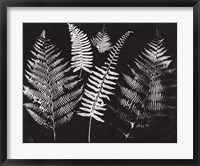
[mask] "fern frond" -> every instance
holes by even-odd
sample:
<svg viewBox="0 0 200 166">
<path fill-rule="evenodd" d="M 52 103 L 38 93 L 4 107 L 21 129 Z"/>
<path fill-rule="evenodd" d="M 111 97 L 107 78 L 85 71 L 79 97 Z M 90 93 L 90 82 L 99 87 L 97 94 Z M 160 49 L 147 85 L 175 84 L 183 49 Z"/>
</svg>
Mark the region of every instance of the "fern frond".
<svg viewBox="0 0 200 166">
<path fill-rule="evenodd" d="M 151 126 L 151 124 L 155 122 L 154 118 L 161 116 L 166 116 L 164 110 L 169 109 L 174 109 L 174 107 L 168 105 L 166 101 L 168 100 L 177 99 L 169 96 L 166 91 L 171 88 L 176 87 L 176 84 L 172 83 L 171 78 L 169 82 L 166 78 L 165 80 L 165 75 L 173 72 L 176 69 L 170 69 L 169 66 L 172 61 L 170 58 L 171 56 L 166 55 L 167 51 L 164 45 L 164 40 L 161 36 L 157 30 L 157 36 L 151 41 L 147 44 L 149 48 L 144 48 L 144 50 L 139 58 L 136 58 L 135 63 L 138 68 L 137 72 L 133 67 L 128 66 L 131 72 L 131 75 L 123 74 L 125 85 L 120 85 L 119 83 L 119 88 L 121 92 L 116 98 L 120 104 L 124 109 L 122 112 L 127 111 L 131 112 L 135 112 L 137 116 L 136 123 L 137 123 L 136 127 L 147 127 Z M 140 109 L 136 109 L 139 105 Z M 120 114 L 120 112 L 116 114 Z"/>
<path fill-rule="evenodd" d="M 174 71 L 176 69 L 169 69 L 169 65 L 170 65 L 172 61 L 170 58 L 171 56 L 167 55 L 167 50 L 165 46 L 164 47 L 165 41 L 165 40 L 160 34 L 156 28 L 156 37 L 151 41 L 147 43 L 148 47 L 149 48 L 144 48 L 144 51 L 142 52 L 142 56 L 139 56 L 139 57 L 135 62 L 138 67 L 143 74 L 144 72 L 144 74 L 148 81 L 148 86 L 149 86 L 147 95 L 146 99 L 146 103 L 145 106 L 148 111 L 152 111 L 156 113 L 156 112 L 164 110 L 168 106 L 164 104 L 165 97 L 164 93 L 167 87 L 162 83 L 165 75 L 170 73 L 170 71 Z"/>
<path fill-rule="evenodd" d="M 89 40 L 86 34 L 85 34 L 78 28 L 72 24 L 68 23 L 69 30 L 72 44 L 71 54 L 74 56 L 71 58 L 71 62 L 72 68 L 74 68 L 73 72 L 76 72 L 80 70 L 80 76 L 78 77 L 81 77 L 82 71 L 83 70 L 89 73 L 91 73 L 90 68 L 94 67 L 93 66 L 93 53 L 91 50 L 91 45 Z"/>
<path fill-rule="evenodd" d="M 126 74 L 122 73 L 125 84 L 118 84 L 119 89 L 120 93 L 115 95 L 118 102 L 122 108 L 117 108 L 114 106 L 109 106 L 112 113 L 112 118 L 116 118 L 118 122 L 110 122 L 111 126 L 112 126 L 119 131 L 124 135 L 126 139 L 134 137 L 132 132 L 133 128 L 145 128 L 150 126 L 155 122 L 155 118 L 162 116 L 168 116 L 162 112 L 166 108 L 170 109 L 174 109 L 167 105 L 165 101 L 172 98 L 164 94 L 167 89 L 171 87 L 175 86 L 175 84 L 165 85 L 162 83 L 166 82 L 170 82 L 163 79 L 165 75 L 171 72 L 171 73 L 176 70 L 168 68 L 171 62 L 170 57 L 172 56 L 164 55 L 167 53 L 167 49 L 164 46 L 164 40 L 158 32 L 157 33 L 158 36 L 150 42 L 148 44 L 149 48 L 144 48 L 144 51 L 140 57 L 135 59 L 135 63 L 139 70 L 134 70 L 133 67 L 128 66 L 131 74 Z"/>
<path fill-rule="evenodd" d="M 118 79 L 118 75 L 119 75 L 116 71 L 116 67 L 120 51 L 129 35 L 134 32 L 130 31 L 126 33 L 120 38 L 114 47 L 113 46 L 105 63 L 102 67 L 98 67 L 96 66 L 89 78 L 87 83 L 86 86 L 87 86 L 84 90 L 84 95 L 82 98 L 82 103 L 81 101 L 82 106 L 80 108 L 81 111 L 77 114 L 86 117 L 90 117 L 89 124 L 88 140 L 90 143 L 90 137 L 91 123 L 93 118 L 98 121 L 100 122 L 104 122 L 103 118 L 101 117 L 103 116 L 105 111 L 106 111 L 106 105 L 104 101 L 105 99 L 110 100 L 110 95 L 114 93 L 112 92 L 115 88 L 116 82 Z"/>
<path fill-rule="evenodd" d="M 35 51 L 31 51 L 32 53 L 37 59 L 28 60 L 28 65 L 29 71 L 26 71 L 25 77 L 28 81 L 34 88 L 34 89 L 24 85 L 23 90 L 24 95 L 32 102 L 30 103 L 25 103 L 24 106 L 32 118 L 39 124 L 49 129 L 53 129 L 54 140 L 56 140 L 56 133 L 55 131 L 57 127 L 71 120 L 75 106 L 80 100 L 82 88 L 77 89 L 79 90 L 74 90 L 78 85 L 79 79 L 78 81 L 77 76 L 65 76 L 70 71 L 71 67 L 67 67 L 68 63 L 62 63 L 62 59 L 58 59 L 61 52 L 59 52 L 55 45 L 50 43 L 50 39 L 47 39 L 45 30 L 43 30 L 40 36 L 35 43 L 33 47 Z M 67 95 L 65 89 L 71 90 Z"/>
<path fill-rule="evenodd" d="M 102 31 L 98 32 L 96 36 L 96 37 L 91 39 L 92 44 L 98 49 L 99 53 L 103 53 L 111 49 L 112 45 L 111 47 L 112 43 L 110 42 L 110 38 L 109 36 L 105 30 L 105 25 L 104 23 Z"/>
</svg>

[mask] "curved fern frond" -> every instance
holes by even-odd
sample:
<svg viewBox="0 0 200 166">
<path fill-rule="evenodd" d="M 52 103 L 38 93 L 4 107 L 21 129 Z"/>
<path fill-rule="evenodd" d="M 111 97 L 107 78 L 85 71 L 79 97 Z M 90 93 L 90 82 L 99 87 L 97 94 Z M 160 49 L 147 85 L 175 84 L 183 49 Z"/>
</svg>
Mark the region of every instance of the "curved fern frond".
<svg viewBox="0 0 200 166">
<path fill-rule="evenodd" d="M 103 53 L 111 49 L 112 47 L 112 43 L 110 42 L 110 38 L 108 34 L 105 30 L 105 25 L 104 23 L 102 31 L 98 32 L 96 36 L 96 37 L 91 39 L 92 44 L 98 49 L 99 53 Z"/>
<path fill-rule="evenodd" d="M 98 121 L 100 122 L 104 122 L 103 118 L 101 117 L 103 116 L 105 111 L 106 111 L 106 105 L 104 101 L 105 99 L 110 100 L 109 94 L 110 95 L 114 93 L 112 92 L 115 88 L 116 82 L 118 79 L 118 75 L 119 75 L 116 71 L 116 67 L 120 51 L 129 35 L 134 32 L 130 31 L 129 31 L 119 39 L 116 44 L 111 50 L 108 57 L 106 62 L 105 63 L 102 67 L 98 67 L 96 66 L 89 78 L 88 81 L 87 86 L 84 90 L 84 95 L 81 102 L 82 106 L 80 108 L 81 112 L 78 112 L 78 116 L 79 115 L 86 117 L 90 117 L 89 124 L 88 140 L 90 143 L 90 137 L 91 123 L 93 118 Z"/>
<path fill-rule="evenodd" d="M 71 120 L 73 114 L 73 110 L 80 99 L 82 88 L 78 88 L 78 93 L 73 87 L 77 87 L 80 80 L 77 79 L 77 76 L 71 76 L 67 77 L 66 75 L 69 71 L 71 67 L 67 67 L 67 63 L 62 63 L 63 59 L 57 59 L 61 52 L 59 52 L 55 45 L 51 44 L 49 39 L 46 38 L 46 33 L 44 29 L 40 36 L 37 40 L 34 45 L 34 51 L 31 51 L 32 55 L 37 59 L 28 60 L 28 65 L 29 71 L 26 71 L 25 76 L 28 82 L 32 85 L 34 89 L 29 88 L 31 87 L 25 86 L 23 88 L 23 92 L 26 97 L 31 100 L 31 103 L 25 103 L 24 105 L 31 117 L 40 125 L 53 130 L 54 140 L 55 142 L 56 138 L 56 133 L 55 131 L 57 127 Z M 73 91 L 66 95 L 66 89 Z"/>
<path fill-rule="evenodd" d="M 83 70 L 89 73 L 91 73 L 90 68 L 94 67 L 93 66 L 93 53 L 91 50 L 91 45 L 89 40 L 86 34 L 85 34 L 78 28 L 72 24 L 68 23 L 69 30 L 72 44 L 71 53 L 73 57 L 71 59 L 71 63 L 73 70 L 73 72 L 76 72 L 80 70 L 80 74 L 79 77 L 81 77 L 82 71 Z"/>
</svg>

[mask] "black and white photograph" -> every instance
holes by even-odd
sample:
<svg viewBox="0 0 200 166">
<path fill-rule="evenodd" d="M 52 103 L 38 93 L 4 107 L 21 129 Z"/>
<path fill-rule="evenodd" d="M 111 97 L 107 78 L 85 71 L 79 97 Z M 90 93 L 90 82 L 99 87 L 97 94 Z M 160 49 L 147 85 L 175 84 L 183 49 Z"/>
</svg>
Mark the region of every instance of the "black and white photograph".
<svg viewBox="0 0 200 166">
<path fill-rule="evenodd" d="M 64 23 L 23 23 L 23 104 L 23 143 L 177 143 L 177 69 L 177 27 L 177 23 L 111 23 L 107 22 L 103 23 L 85 23 L 68 22 Z"/>
</svg>

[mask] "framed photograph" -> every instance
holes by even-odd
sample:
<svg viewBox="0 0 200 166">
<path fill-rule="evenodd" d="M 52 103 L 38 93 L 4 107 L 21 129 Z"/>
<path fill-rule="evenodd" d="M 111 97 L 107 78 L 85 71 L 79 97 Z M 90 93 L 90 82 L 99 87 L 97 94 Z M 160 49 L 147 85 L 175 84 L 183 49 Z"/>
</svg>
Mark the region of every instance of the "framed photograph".
<svg viewBox="0 0 200 166">
<path fill-rule="evenodd" d="M 82 1 L 56 0 L 39 1 L 33 0 L 5 1 L 0 2 L 1 20 L 0 47 L 1 53 L 0 60 L 1 72 L 0 147 L 0 165 L 7 165 L 90 165 L 115 165 L 199 165 L 199 116 L 198 103 L 199 87 L 198 89 L 200 36 L 199 30 L 200 19 L 199 15 L 200 7 L 200 2 L 196 0 L 175 1 L 167 0 L 156 1 L 134 0 Z"/>
</svg>

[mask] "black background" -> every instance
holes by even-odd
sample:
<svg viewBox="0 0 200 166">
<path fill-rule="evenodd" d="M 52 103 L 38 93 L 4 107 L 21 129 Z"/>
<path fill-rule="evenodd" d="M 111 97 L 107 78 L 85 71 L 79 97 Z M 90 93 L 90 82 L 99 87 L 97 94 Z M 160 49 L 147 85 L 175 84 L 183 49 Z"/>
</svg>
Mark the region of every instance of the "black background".
<svg viewBox="0 0 200 166">
<path fill-rule="evenodd" d="M 118 67 L 119 72 L 126 72 L 126 64 L 133 64 L 134 58 L 138 56 L 146 45 L 146 43 L 152 40 L 155 36 L 156 28 L 160 31 L 161 36 L 165 37 L 166 46 L 168 50 L 167 54 L 172 56 L 173 63 L 170 66 L 175 69 L 177 65 L 177 23 L 106 23 L 105 26 L 106 30 L 111 38 L 111 42 L 115 43 L 119 37 L 125 33 L 125 32 L 130 30 L 134 32 L 127 40 L 123 48 L 119 58 Z M 23 62 L 24 72 L 27 68 L 27 59 L 33 58 L 29 50 L 33 50 L 33 45 L 39 36 L 42 30 L 45 29 L 47 38 L 50 38 L 53 43 L 62 51 L 61 57 L 63 57 L 67 60 L 71 60 L 71 45 L 69 32 L 67 23 L 23 23 Z M 57 142 L 62 142 L 69 143 L 74 142 L 78 143 L 87 142 L 88 125 L 89 119 L 75 115 L 73 119 L 68 123 L 57 129 Z M 177 129 L 176 112 L 173 121 L 163 121 L 157 125 L 156 129 L 145 130 L 140 138 L 141 139 L 125 141 L 128 142 L 176 142 Z M 52 131 L 49 131 L 37 124 L 30 116 L 24 108 L 23 113 L 23 143 L 44 143 L 53 142 L 53 138 Z M 124 142 L 124 138 L 120 133 L 104 123 L 97 122 L 93 119 L 92 124 L 92 142 Z M 95 37 L 97 32 L 102 30 L 103 23 L 73 23 L 79 28 L 90 37 L 89 38 Z M 102 65 L 107 57 L 107 54 L 98 54 L 97 50 L 93 49 L 94 55 L 94 64 L 98 66 Z M 163 131 L 166 131 L 165 135 L 169 135 L 165 129 L 168 129 L 169 123 L 173 130 L 170 137 L 166 139 L 161 139 Z M 28 85 L 28 84 L 24 76 L 23 81 L 24 85 Z M 177 78 L 176 73 L 172 77 L 176 82 Z M 24 96 L 24 103 L 29 102 Z"/>
</svg>

